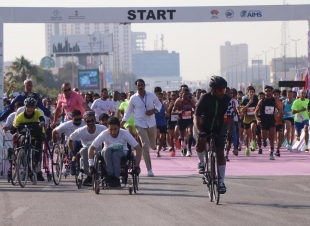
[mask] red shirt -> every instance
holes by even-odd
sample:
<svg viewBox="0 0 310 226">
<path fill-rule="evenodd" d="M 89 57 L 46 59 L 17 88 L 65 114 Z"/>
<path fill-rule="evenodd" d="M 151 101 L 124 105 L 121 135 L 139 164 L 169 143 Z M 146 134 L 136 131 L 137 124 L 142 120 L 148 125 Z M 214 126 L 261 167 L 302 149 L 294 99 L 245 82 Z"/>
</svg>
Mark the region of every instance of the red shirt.
<svg viewBox="0 0 310 226">
<path fill-rule="evenodd" d="M 84 107 L 82 105 L 85 101 L 81 95 L 73 91 L 72 90 L 70 97 L 68 98 L 66 98 L 64 94 L 60 94 L 58 98 L 57 107 L 63 108 L 66 114 L 66 118 L 69 120 L 73 119 L 72 118 L 72 112 L 75 110 L 79 110 L 83 116 L 85 111 Z"/>
</svg>

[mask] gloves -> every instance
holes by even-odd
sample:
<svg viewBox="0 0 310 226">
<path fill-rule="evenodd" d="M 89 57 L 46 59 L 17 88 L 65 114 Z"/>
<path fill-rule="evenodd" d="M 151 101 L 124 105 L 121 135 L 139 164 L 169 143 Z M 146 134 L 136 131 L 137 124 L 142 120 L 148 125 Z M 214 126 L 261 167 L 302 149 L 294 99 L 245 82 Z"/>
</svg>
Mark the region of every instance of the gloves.
<svg viewBox="0 0 310 226">
<path fill-rule="evenodd" d="M 135 167 L 133 171 L 133 173 L 137 175 L 138 176 L 141 172 L 141 171 L 140 167 Z"/>
</svg>

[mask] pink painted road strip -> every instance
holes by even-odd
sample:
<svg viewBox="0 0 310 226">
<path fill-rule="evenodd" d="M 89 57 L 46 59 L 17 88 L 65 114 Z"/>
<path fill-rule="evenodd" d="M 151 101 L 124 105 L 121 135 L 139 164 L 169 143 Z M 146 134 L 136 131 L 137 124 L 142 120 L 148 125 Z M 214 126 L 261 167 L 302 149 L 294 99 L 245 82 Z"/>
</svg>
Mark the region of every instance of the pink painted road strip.
<svg viewBox="0 0 310 226">
<path fill-rule="evenodd" d="M 267 175 L 310 175 L 310 154 L 296 151 L 290 153 L 284 148 L 280 149 L 281 157 L 276 157 L 275 155 L 276 160 L 269 160 L 269 153 L 268 148 L 264 148 L 262 156 L 257 153 L 259 151 L 251 152 L 249 157 L 246 157 L 243 150 L 239 152 L 239 156 L 235 156 L 231 153 L 229 154 L 230 162 L 227 162 L 226 175 L 240 176 Z M 175 157 L 170 157 L 170 152 L 166 151 L 161 151 L 161 156 L 163 157 L 157 158 L 155 155 L 155 151 L 150 150 L 151 154 L 153 171 L 155 176 L 176 175 L 180 176 L 183 175 L 198 175 L 197 168 L 198 158 L 193 150 L 193 157 L 185 157 L 181 156 L 181 151 L 177 149 Z M 142 175 L 146 174 L 145 162 L 142 160 L 140 165 L 142 170 Z"/>
</svg>

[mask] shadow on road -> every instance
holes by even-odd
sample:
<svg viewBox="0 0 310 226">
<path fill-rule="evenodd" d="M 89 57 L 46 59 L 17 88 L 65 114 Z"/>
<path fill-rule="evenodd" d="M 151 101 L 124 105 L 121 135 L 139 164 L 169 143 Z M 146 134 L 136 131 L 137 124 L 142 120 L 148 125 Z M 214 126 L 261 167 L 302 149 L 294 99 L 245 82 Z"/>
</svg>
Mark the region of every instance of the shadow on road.
<svg viewBox="0 0 310 226">
<path fill-rule="evenodd" d="M 227 204 L 240 205 L 257 206 L 273 207 L 277 208 L 286 209 L 309 209 L 309 205 L 289 205 L 273 203 L 255 203 L 239 202 L 227 202 Z"/>
</svg>

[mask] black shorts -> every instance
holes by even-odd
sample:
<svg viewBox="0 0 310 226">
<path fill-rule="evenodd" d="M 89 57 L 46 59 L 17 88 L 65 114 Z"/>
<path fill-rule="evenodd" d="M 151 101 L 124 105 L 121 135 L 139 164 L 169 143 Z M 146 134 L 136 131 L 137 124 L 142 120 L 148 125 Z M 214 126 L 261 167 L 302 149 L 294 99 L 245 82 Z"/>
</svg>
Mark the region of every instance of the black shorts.
<svg viewBox="0 0 310 226">
<path fill-rule="evenodd" d="M 166 125 L 164 126 L 157 126 L 158 131 L 159 129 L 160 134 L 164 134 L 167 133 L 167 126 Z"/>
<path fill-rule="evenodd" d="M 265 121 L 261 123 L 261 130 L 269 130 L 270 128 L 277 127 L 275 125 L 275 121 Z"/>
<path fill-rule="evenodd" d="M 224 150 L 225 145 L 227 137 L 227 135 L 228 123 L 223 123 L 223 125 L 221 127 L 220 132 L 219 132 L 215 142 L 216 147 L 219 149 Z M 207 131 L 202 128 L 202 132 L 206 132 L 208 133 Z"/>
<path fill-rule="evenodd" d="M 193 120 L 191 119 L 179 119 L 177 123 L 178 127 L 179 125 L 179 130 L 182 131 L 191 126 L 193 126 Z"/>
<path fill-rule="evenodd" d="M 175 129 L 177 125 L 177 121 L 168 121 L 167 126 L 167 130 L 175 130 Z"/>
<path fill-rule="evenodd" d="M 256 130 L 256 135 L 261 135 L 261 126 L 259 125 L 257 125 Z"/>
<path fill-rule="evenodd" d="M 249 123 L 244 123 L 244 127 L 242 128 L 246 129 L 246 130 L 251 128 L 251 124 L 253 123 L 257 124 L 256 120 L 254 120 Z"/>
<path fill-rule="evenodd" d="M 243 121 L 244 120 L 240 121 L 240 128 L 243 129 L 244 129 L 244 122 Z"/>
<path fill-rule="evenodd" d="M 286 121 L 286 120 L 290 122 L 292 127 L 293 125 L 294 127 L 294 119 L 292 118 L 285 118 L 284 121 Z"/>
<path fill-rule="evenodd" d="M 279 132 L 283 131 L 283 125 L 281 124 L 276 126 L 276 131 Z"/>
</svg>

